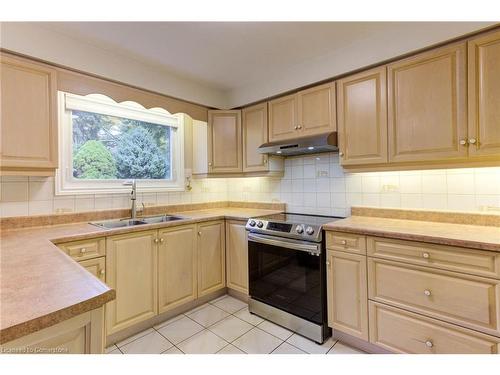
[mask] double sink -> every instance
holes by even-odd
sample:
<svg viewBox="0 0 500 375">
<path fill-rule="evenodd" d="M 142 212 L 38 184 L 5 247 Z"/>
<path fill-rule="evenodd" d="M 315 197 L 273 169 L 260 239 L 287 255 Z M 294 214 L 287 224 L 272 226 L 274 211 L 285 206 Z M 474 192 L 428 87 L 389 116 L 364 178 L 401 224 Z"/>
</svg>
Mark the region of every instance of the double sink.
<svg viewBox="0 0 500 375">
<path fill-rule="evenodd" d="M 90 224 L 107 229 L 111 229 L 135 226 L 149 224 L 155 224 L 160 223 L 180 220 L 187 219 L 186 217 L 171 215 L 158 215 L 160 216 L 140 217 L 142 218 L 132 219 L 108 220 L 107 221 L 91 222 Z"/>
</svg>

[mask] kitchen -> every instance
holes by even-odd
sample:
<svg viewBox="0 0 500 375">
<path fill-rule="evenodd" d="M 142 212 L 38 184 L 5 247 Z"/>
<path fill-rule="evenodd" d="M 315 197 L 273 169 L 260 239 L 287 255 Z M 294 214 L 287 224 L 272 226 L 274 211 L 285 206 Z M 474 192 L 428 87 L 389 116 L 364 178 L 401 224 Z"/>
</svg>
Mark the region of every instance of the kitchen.
<svg viewBox="0 0 500 375">
<path fill-rule="evenodd" d="M 1 56 L 0 248 L 0 353 L 39 354 L 497 354 L 500 350 L 500 29 L 498 22 L 427 22 L 424 33 L 419 22 L 2 22 Z M 233 55 L 238 39 L 253 47 Z M 183 35 L 181 43 L 164 35 Z M 389 46 L 386 38 L 397 35 Z"/>
</svg>

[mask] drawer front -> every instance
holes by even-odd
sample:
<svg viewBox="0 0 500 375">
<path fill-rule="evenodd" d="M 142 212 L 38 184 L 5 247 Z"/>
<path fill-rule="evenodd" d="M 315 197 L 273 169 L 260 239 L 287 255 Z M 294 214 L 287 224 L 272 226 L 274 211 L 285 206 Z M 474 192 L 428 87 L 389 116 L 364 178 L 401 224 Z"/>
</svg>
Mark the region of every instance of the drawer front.
<svg viewBox="0 0 500 375">
<path fill-rule="evenodd" d="M 495 278 L 500 278 L 500 255 L 499 253 L 448 246 L 436 245 L 417 242 L 373 237 L 367 237 L 367 254 L 369 256 L 404 262 L 436 268 Z"/>
<path fill-rule="evenodd" d="M 326 234 L 326 243 L 327 249 L 332 250 L 342 251 L 359 254 L 366 254 L 366 238 L 365 236 L 347 233 L 328 231 Z"/>
<path fill-rule="evenodd" d="M 105 256 L 105 239 L 104 238 L 100 239 L 94 239 L 71 242 L 70 243 L 58 244 L 59 249 L 60 248 L 77 261 L 89 259 L 98 257 Z"/>
<path fill-rule="evenodd" d="M 96 258 L 85 260 L 78 262 L 81 266 L 88 270 L 91 273 L 102 281 L 105 282 L 105 257 L 98 257 L 100 258 Z"/>
<path fill-rule="evenodd" d="M 395 308 L 376 303 L 370 301 L 369 305 L 370 323 L 370 342 L 390 351 L 398 353 L 429 354 L 487 354 L 498 353 L 500 348 L 500 339 L 450 324 Z"/>
<path fill-rule="evenodd" d="M 500 289 L 498 280 L 489 279 L 443 271 L 434 270 L 423 267 L 405 265 L 405 264 L 369 258 L 368 262 L 369 292 L 369 299 L 408 309 L 417 312 L 492 334 L 500 337 L 499 320 L 499 309 Z"/>
</svg>

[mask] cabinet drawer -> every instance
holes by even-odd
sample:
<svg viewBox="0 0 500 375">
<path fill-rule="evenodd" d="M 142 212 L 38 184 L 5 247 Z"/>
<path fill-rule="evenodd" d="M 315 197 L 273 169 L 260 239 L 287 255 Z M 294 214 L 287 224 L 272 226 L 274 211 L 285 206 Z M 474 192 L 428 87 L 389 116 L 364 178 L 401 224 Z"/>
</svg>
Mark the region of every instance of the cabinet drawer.
<svg viewBox="0 0 500 375">
<path fill-rule="evenodd" d="M 395 308 L 376 303 L 370 301 L 369 305 L 370 323 L 370 342 L 393 352 L 400 353 L 429 354 L 485 354 L 498 353 L 500 349 L 500 339 L 450 324 Z"/>
<path fill-rule="evenodd" d="M 369 299 L 407 309 L 492 334 L 500 336 L 499 318 L 500 319 L 499 309 L 500 289 L 498 280 L 490 279 L 445 271 L 440 271 L 418 266 L 411 266 L 395 262 L 368 258 Z"/>
<path fill-rule="evenodd" d="M 58 244 L 59 249 L 60 248 L 77 261 L 99 257 L 105 255 L 105 241 L 104 237 L 99 239 L 93 239 L 77 241 L 60 244 Z"/>
<path fill-rule="evenodd" d="M 326 234 L 326 243 L 327 249 L 332 250 L 342 251 L 354 253 L 359 254 L 366 254 L 366 238 L 365 236 L 347 233 L 327 231 Z"/>
<path fill-rule="evenodd" d="M 500 278 L 500 255 L 499 253 L 448 246 L 428 244 L 418 242 L 372 237 L 367 237 L 367 252 L 369 256 L 404 262 L 436 268 L 473 274 L 481 276 Z"/>
<path fill-rule="evenodd" d="M 85 260 L 78 262 L 81 266 L 88 270 L 91 273 L 102 281 L 105 282 L 105 257 L 100 257 L 96 258 Z"/>
</svg>

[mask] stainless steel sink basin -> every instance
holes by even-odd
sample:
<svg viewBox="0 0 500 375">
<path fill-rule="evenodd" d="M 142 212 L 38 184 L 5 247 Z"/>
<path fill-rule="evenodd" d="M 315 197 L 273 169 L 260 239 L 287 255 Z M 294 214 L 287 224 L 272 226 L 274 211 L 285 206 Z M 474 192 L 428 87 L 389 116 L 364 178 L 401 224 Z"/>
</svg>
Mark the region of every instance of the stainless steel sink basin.
<svg viewBox="0 0 500 375">
<path fill-rule="evenodd" d="M 140 220 L 134 219 L 136 220 L 128 219 L 124 219 L 120 220 L 113 220 L 97 222 L 91 222 L 90 224 L 105 228 L 111 229 L 118 228 L 134 226 L 148 224 L 148 223 L 142 220 Z"/>
<path fill-rule="evenodd" d="M 161 216 L 144 217 L 140 219 L 142 220 L 148 224 L 150 224 L 166 222 L 181 220 L 185 219 L 187 218 L 179 216 L 171 215 L 159 215 Z"/>
<path fill-rule="evenodd" d="M 147 224 L 154 224 L 158 223 L 174 221 L 179 220 L 186 219 L 185 217 L 170 215 L 158 215 L 160 216 L 142 217 L 139 219 L 130 219 L 112 220 L 95 222 L 91 222 L 90 224 L 109 229 L 128 227 Z"/>
</svg>

